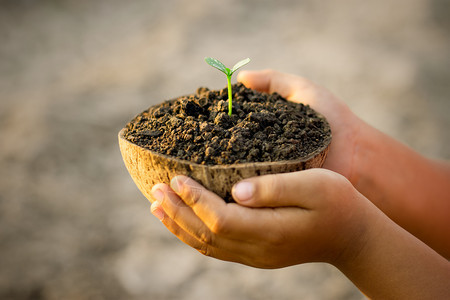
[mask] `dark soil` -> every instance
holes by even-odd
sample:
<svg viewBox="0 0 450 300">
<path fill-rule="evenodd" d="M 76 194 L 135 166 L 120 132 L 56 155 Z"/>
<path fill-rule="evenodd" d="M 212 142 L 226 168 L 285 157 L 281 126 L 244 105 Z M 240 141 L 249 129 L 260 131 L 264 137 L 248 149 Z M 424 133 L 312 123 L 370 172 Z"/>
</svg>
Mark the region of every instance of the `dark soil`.
<svg viewBox="0 0 450 300">
<path fill-rule="evenodd" d="M 177 98 L 152 107 L 135 117 L 126 127 L 125 137 L 132 142 L 153 151 L 197 163 L 210 165 L 255 162 L 266 162 L 290 160 L 308 156 L 321 146 L 331 133 L 325 120 L 307 105 L 289 102 L 278 94 L 268 94 L 249 89 L 239 83 L 233 86 L 233 104 L 231 118 L 228 114 L 228 98 L 227 89 L 213 91 L 206 88 L 199 88 L 195 94 Z"/>
</svg>

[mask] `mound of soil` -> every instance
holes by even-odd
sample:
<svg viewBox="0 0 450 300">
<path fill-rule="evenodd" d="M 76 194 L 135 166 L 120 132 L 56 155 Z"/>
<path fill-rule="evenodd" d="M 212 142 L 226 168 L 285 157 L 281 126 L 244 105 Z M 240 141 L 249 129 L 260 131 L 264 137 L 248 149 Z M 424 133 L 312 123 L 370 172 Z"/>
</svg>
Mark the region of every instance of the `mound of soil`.
<svg viewBox="0 0 450 300">
<path fill-rule="evenodd" d="M 327 121 L 307 105 L 290 102 L 276 93 L 272 94 L 263 93 L 247 88 L 242 83 L 238 83 L 233 86 L 233 98 L 232 115 L 228 116 L 228 92 L 226 88 L 214 91 L 207 88 L 199 88 L 195 94 L 180 97 L 149 108 L 134 118 L 126 127 L 125 138 L 133 143 L 156 152 L 200 164 L 210 165 L 255 162 L 268 162 L 290 160 L 306 157 L 322 146 L 331 134 Z"/>
</svg>

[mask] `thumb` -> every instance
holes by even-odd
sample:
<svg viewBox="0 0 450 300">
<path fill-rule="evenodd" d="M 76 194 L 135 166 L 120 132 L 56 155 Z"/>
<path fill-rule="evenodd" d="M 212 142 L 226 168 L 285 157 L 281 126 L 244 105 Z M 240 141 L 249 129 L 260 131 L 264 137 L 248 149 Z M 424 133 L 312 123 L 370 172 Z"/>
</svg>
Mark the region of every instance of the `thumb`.
<svg viewBox="0 0 450 300">
<path fill-rule="evenodd" d="M 313 208 L 313 200 L 323 190 L 328 177 L 325 173 L 330 172 L 323 169 L 311 169 L 303 171 L 269 175 L 255 177 L 243 180 L 234 185 L 232 189 L 232 195 L 236 202 L 242 205 L 252 207 L 281 207 L 296 206 L 306 208 Z"/>
<path fill-rule="evenodd" d="M 268 69 L 269 70 L 255 71 L 249 71 L 245 70 L 238 73 L 237 80 L 249 88 L 268 93 L 272 93 L 276 92 L 286 99 L 292 99 L 299 96 L 299 92 L 303 91 L 306 89 L 310 89 L 315 87 L 313 83 L 306 79 L 295 75 L 280 72 Z"/>
</svg>

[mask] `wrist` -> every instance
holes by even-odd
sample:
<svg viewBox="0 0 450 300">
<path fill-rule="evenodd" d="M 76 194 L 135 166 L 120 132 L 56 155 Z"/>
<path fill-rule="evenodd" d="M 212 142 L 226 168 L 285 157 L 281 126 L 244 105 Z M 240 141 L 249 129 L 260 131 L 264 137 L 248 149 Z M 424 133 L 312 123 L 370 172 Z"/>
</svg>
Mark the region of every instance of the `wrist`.
<svg viewBox="0 0 450 300">
<path fill-rule="evenodd" d="M 352 142 L 351 152 L 351 156 L 350 171 L 348 177 L 349 180 L 356 189 L 360 191 L 358 187 L 361 182 L 365 180 L 365 176 L 369 173 L 366 171 L 367 164 L 370 160 L 368 156 L 371 155 L 372 148 L 371 143 L 374 139 L 373 133 L 371 131 L 372 128 L 366 123 L 362 120 L 355 116 L 356 121 L 354 121 L 354 138 Z"/>
<path fill-rule="evenodd" d="M 339 173 L 349 180 L 353 185 L 360 173 L 356 160 L 356 156 L 363 142 L 364 134 L 361 132 L 364 128 L 365 123 L 346 106 L 342 106 L 336 110 L 336 114 L 338 117 L 338 121 L 334 120 L 330 117 L 330 123 L 333 137 L 328 155 L 323 167 L 324 168 Z"/>
<path fill-rule="evenodd" d="M 355 196 L 347 201 L 345 211 L 341 214 L 345 214 L 346 216 L 340 230 L 342 234 L 340 239 L 335 248 L 335 255 L 327 262 L 333 265 L 345 273 L 344 271 L 353 268 L 360 257 L 364 255 L 365 250 L 373 239 L 374 233 L 373 229 L 378 222 L 377 220 L 378 210 L 371 202 L 358 192 L 355 190 Z"/>
</svg>

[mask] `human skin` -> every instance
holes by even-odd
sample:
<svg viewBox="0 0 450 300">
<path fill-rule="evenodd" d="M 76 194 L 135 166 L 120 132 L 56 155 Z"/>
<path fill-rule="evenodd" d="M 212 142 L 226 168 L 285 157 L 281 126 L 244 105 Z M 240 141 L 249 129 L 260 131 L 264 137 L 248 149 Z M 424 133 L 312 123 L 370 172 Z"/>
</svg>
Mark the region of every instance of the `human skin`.
<svg viewBox="0 0 450 300">
<path fill-rule="evenodd" d="M 324 168 L 292 173 L 262 176 L 244 180 L 233 187 L 233 196 L 237 203 L 227 203 L 189 178 L 176 176 L 170 185 L 157 184 L 152 191 L 155 200 L 152 205 L 152 212 L 179 238 L 205 255 L 262 268 L 276 268 L 308 262 L 326 262 L 334 265 L 345 274 L 369 297 L 387 299 L 391 298 L 432 299 L 450 298 L 450 265 L 448 261 L 413 235 L 413 233 L 444 255 L 448 254 L 448 242 L 445 229 L 449 228 L 447 219 L 450 212 L 446 196 L 448 168 L 443 164 L 426 159 L 364 123 L 351 112 L 344 103 L 325 90 L 302 78 L 269 70 L 260 72 L 240 72 L 238 79 L 251 88 L 269 92 L 277 92 L 291 101 L 300 101 L 308 104 L 328 118 L 333 134 L 333 141 Z M 421 205 L 430 204 L 429 195 L 433 195 L 432 206 L 438 213 L 427 207 L 420 210 Z M 422 180 L 406 174 L 424 171 Z M 399 164 L 403 169 L 396 173 L 394 164 Z M 430 186 L 440 191 L 423 191 Z M 423 201 L 420 195 L 427 195 Z"/>
<path fill-rule="evenodd" d="M 308 104 L 326 117 L 330 124 L 333 135 L 333 139 L 328 156 L 323 167 L 336 172 L 350 180 L 354 187 L 371 201 L 394 221 L 430 246 L 446 258 L 450 260 L 450 240 L 448 230 L 450 226 L 450 163 L 427 158 L 369 125 L 354 114 L 344 102 L 325 89 L 304 78 L 271 70 L 262 71 L 243 71 L 238 75 L 238 79 L 247 86 L 254 89 L 270 93 L 277 92 L 290 101 Z"/>
<path fill-rule="evenodd" d="M 323 262 L 332 264 L 340 270 L 368 297 L 376 299 L 448 299 L 450 295 L 450 263 L 427 245 L 393 222 L 353 187 L 349 181 L 340 174 L 324 169 L 313 169 L 305 171 L 256 177 L 244 180 L 235 186 L 232 193 L 237 203 L 228 203 L 190 178 L 183 176 L 174 177 L 170 185 L 156 184 L 151 191 L 154 199 L 151 210 L 171 232 L 184 242 L 207 256 L 260 268 L 279 268 L 309 262 Z"/>
</svg>

